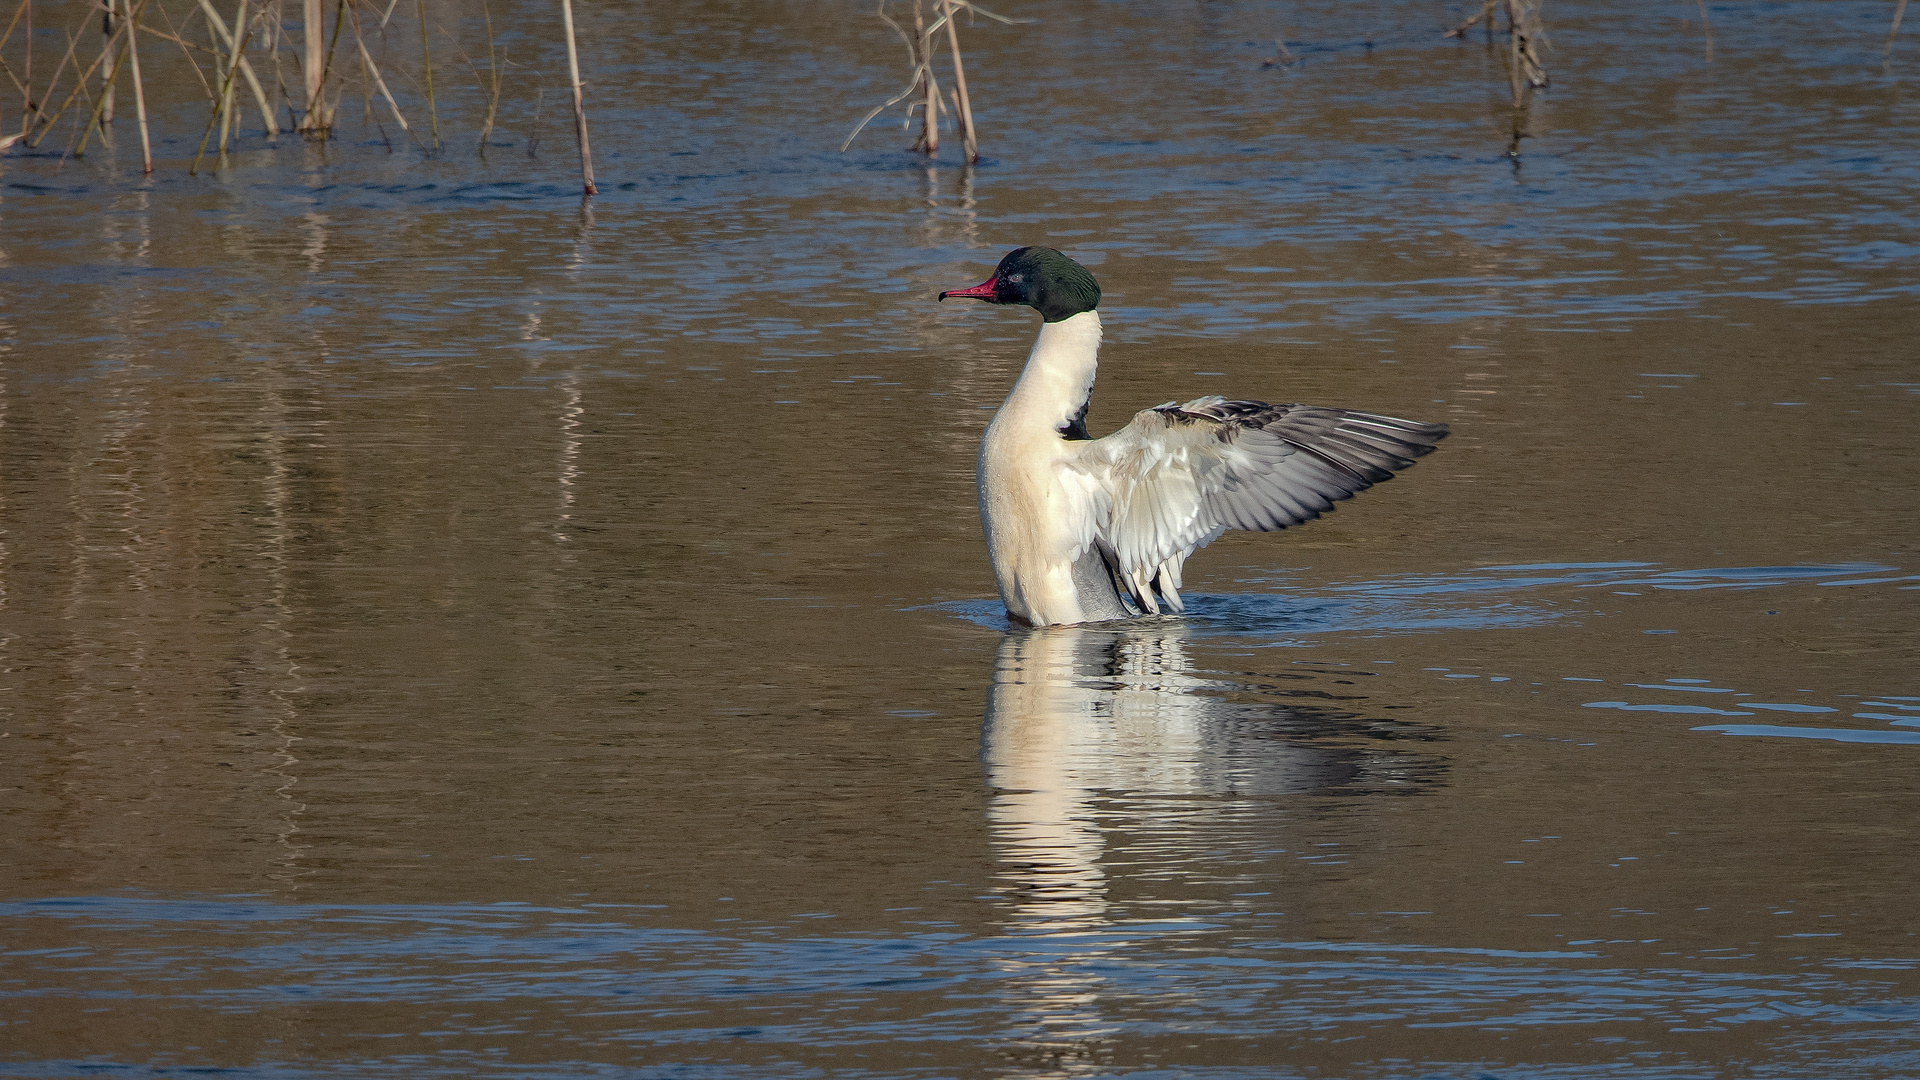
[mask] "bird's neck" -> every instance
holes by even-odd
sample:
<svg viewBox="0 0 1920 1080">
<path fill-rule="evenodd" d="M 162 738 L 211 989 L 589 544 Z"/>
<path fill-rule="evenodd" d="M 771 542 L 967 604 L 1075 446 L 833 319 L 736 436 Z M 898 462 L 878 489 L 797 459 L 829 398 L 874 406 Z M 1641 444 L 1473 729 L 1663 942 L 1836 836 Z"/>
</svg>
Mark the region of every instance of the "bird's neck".
<svg viewBox="0 0 1920 1080">
<path fill-rule="evenodd" d="M 1024 431 L 1063 431 L 1078 417 L 1088 400 L 1097 369 L 1097 355 L 1101 337 L 1101 325 L 1097 312 L 1085 311 L 1058 322 L 1044 324 L 1023 371 L 995 419 L 994 426 L 1013 425 Z"/>
</svg>

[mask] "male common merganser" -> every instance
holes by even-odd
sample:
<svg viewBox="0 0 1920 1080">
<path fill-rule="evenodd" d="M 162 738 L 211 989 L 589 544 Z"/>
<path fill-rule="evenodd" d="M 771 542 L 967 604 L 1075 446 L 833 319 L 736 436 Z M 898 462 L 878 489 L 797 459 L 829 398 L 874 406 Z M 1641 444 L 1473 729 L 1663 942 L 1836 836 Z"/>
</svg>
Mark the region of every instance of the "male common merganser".
<svg viewBox="0 0 1920 1080">
<path fill-rule="evenodd" d="M 978 463 L 979 507 L 999 591 L 1013 622 L 1033 626 L 1065 625 L 1185 610 L 1179 592 L 1183 560 L 1229 528 L 1271 532 L 1317 518 L 1335 504 L 1413 464 L 1449 432 L 1447 426 L 1331 408 L 1208 397 L 1142 410 L 1120 431 L 1094 440 L 1084 427 L 1101 338 L 1098 283 L 1087 269 L 1057 250 L 1032 245 L 1009 252 L 986 283 L 938 295 L 1030 306 L 1045 319 L 1022 374 L 985 431 Z"/>
</svg>

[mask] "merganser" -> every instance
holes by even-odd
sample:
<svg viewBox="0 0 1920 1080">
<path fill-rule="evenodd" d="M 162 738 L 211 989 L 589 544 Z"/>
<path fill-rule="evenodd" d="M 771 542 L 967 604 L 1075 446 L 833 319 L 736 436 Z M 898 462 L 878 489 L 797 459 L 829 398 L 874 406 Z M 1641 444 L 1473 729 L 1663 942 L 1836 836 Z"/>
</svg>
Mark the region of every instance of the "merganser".
<svg viewBox="0 0 1920 1080">
<path fill-rule="evenodd" d="M 1056 249 L 1029 245 L 1007 253 L 987 282 L 938 295 L 1035 308 L 1044 324 L 1016 384 L 985 430 L 978 461 L 979 508 L 998 588 L 1013 623 L 1037 627 L 1123 619 L 1185 610 L 1179 592 L 1183 561 L 1229 528 L 1271 532 L 1317 518 L 1341 501 L 1413 464 L 1449 433 L 1447 426 L 1334 408 L 1207 397 L 1142 410 L 1121 430 L 1094 440 L 1085 425 L 1101 336 L 1098 283 L 1087 269 Z"/>
</svg>

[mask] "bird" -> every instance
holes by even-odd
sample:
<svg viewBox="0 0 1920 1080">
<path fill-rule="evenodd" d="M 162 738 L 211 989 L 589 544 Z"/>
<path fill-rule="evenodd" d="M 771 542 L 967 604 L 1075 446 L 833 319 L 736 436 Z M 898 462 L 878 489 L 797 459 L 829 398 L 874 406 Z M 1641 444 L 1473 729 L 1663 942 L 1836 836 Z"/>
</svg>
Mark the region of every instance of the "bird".
<svg viewBox="0 0 1920 1080">
<path fill-rule="evenodd" d="M 1091 271 L 1057 249 L 1031 245 L 1008 252 L 987 282 L 938 295 L 1034 308 L 1044 320 L 1024 368 L 983 434 L 977 466 L 980 515 L 1000 596 L 1014 625 L 1037 628 L 1184 613 L 1180 591 L 1184 560 L 1227 530 L 1275 531 L 1310 521 L 1432 451 L 1449 427 L 1350 410 L 1209 396 L 1144 409 L 1119 431 L 1093 439 L 1085 425 L 1101 341 L 1100 288 Z"/>
</svg>

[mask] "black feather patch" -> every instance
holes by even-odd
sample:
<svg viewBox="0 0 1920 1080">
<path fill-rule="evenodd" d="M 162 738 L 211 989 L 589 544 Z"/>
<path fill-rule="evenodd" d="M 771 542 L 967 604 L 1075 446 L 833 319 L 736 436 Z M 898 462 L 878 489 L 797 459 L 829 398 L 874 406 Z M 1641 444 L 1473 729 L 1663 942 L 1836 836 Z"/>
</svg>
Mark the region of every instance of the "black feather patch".
<svg viewBox="0 0 1920 1080">
<path fill-rule="evenodd" d="M 1085 425 L 1085 419 L 1090 406 L 1090 396 L 1088 401 L 1082 403 L 1076 414 L 1057 430 L 1065 441 L 1090 441 L 1092 437 Z"/>
</svg>

